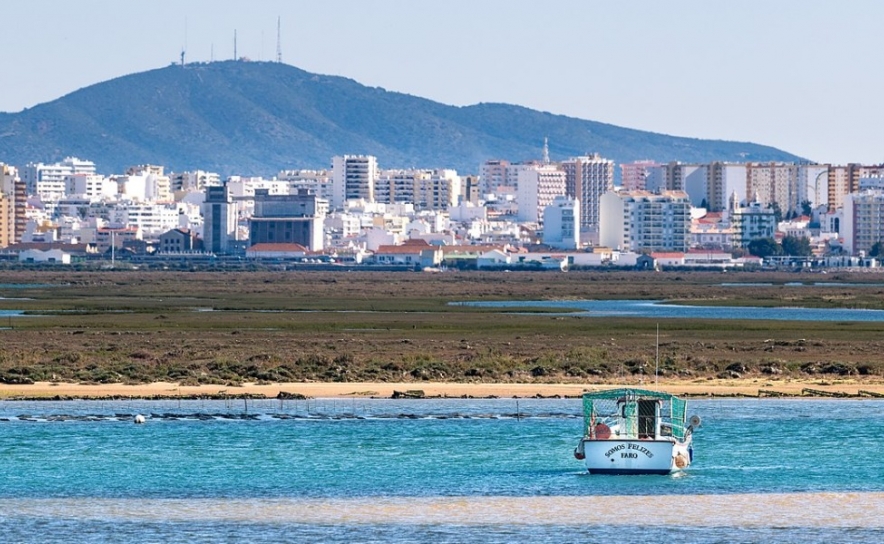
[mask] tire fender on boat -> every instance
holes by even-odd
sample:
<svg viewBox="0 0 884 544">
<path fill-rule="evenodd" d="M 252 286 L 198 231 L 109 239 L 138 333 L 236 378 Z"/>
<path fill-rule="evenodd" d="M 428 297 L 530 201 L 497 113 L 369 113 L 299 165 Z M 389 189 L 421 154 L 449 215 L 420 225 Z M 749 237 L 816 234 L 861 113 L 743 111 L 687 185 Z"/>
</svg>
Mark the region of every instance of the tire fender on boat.
<svg viewBox="0 0 884 544">
<path fill-rule="evenodd" d="M 675 456 L 674 463 L 677 468 L 682 469 L 688 466 L 689 462 L 687 456 L 683 453 L 680 452 Z"/>
<path fill-rule="evenodd" d="M 585 454 L 584 443 L 582 439 L 576 448 L 575 447 L 574 453 L 574 457 L 579 460 L 581 460 L 585 459 Z"/>
</svg>

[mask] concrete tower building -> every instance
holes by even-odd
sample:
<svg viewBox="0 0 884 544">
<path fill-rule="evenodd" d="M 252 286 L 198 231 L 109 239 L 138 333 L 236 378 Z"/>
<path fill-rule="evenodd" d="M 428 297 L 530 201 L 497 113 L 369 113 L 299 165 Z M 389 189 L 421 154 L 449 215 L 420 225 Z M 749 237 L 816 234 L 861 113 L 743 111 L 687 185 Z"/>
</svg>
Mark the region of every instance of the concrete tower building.
<svg viewBox="0 0 884 544">
<path fill-rule="evenodd" d="M 556 197 L 565 196 L 566 178 L 565 171 L 554 165 L 524 165 L 519 168 L 518 179 L 518 189 L 516 195 L 518 210 L 517 220 L 521 222 L 536 223 L 542 221 L 544 209 L 552 204 Z"/>
<path fill-rule="evenodd" d="M 375 184 L 378 177 L 377 159 L 373 156 L 357 155 L 334 156 L 332 168 L 333 176 L 332 199 L 331 206 L 335 209 L 343 209 L 346 201 L 362 199 L 368 202 L 375 202 Z"/>
<path fill-rule="evenodd" d="M 597 154 L 590 156 L 583 156 L 569 159 L 560 164 L 566 175 L 566 195 L 576 199 L 580 203 L 581 217 L 581 229 L 597 230 L 599 223 L 599 200 L 602 195 L 613 189 L 614 171 L 614 162 L 603 158 Z"/>
<path fill-rule="evenodd" d="M 232 198 L 226 185 L 206 187 L 206 198 L 202 205 L 203 219 L 203 237 L 204 247 L 207 251 L 219 254 L 224 254 L 230 251 L 231 243 L 235 241 L 236 231 L 236 217 Z"/>
</svg>

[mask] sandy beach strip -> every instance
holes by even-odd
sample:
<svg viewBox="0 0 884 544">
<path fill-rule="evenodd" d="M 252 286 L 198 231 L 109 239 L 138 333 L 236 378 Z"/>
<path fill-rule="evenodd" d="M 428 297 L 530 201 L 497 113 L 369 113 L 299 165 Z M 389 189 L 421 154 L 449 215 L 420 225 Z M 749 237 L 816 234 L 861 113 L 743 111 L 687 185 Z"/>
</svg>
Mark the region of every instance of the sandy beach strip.
<svg viewBox="0 0 884 544">
<path fill-rule="evenodd" d="M 750 397 L 863 395 L 867 396 L 884 395 L 884 385 L 881 381 L 843 380 L 829 382 L 793 380 L 744 380 L 662 381 L 658 383 L 604 384 L 476 383 L 432 382 L 415 383 L 363 382 L 308 382 L 264 384 L 182 386 L 165 382 L 133 385 L 119 384 L 84 384 L 40 382 L 26 385 L 0 384 L 0 399 L 23 398 L 53 398 L 164 397 L 233 396 L 250 395 L 274 398 L 283 393 L 315 398 L 360 397 L 392 398 L 395 392 L 418 392 L 427 397 L 521 398 L 538 397 L 576 397 L 585 392 L 627 386 L 634 386 L 688 396 L 735 397 L 745 396 Z"/>
<path fill-rule="evenodd" d="M 136 499 L 126 498 L 0 499 L 0 506 L 11 518 L 48 517 L 72 520 L 151 521 L 340 524 L 495 525 L 590 525 L 696 527 L 800 527 L 881 528 L 884 524 L 884 494 L 875 492 L 811 493 L 598 496 L 588 497 L 387 497 L 331 499 Z M 671 503 L 671 508 L 660 507 Z"/>
</svg>

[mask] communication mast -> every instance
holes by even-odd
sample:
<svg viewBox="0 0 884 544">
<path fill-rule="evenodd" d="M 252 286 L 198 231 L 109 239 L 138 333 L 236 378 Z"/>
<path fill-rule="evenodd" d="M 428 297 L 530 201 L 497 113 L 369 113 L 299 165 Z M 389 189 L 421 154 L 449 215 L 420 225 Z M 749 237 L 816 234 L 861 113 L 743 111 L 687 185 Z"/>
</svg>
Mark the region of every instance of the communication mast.
<svg viewBox="0 0 884 544">
<path fill-rule="evenodd" d="M 184 42 L 180 55 L 180 63 L 183 68 L 185 64 L 185 55 L 187 44 L 187 19 L 185 16 Z"/>
<path fill-rule="evenodd" d="M 233 43 L 234 47 L 233 54 L 234 52 L 233 59 L 234 61 L 238 60 L 237 51 L 237 32 L 235 28 L 234 33 L 234 39 Z"/>
<path fill-rule="evenodd" d="M 276 59 L 277 63 L 282 63 L 281 35 L 281 17 L 282 16 L 278 17 L 277 32 L 277 38 Z"/>
</svg>

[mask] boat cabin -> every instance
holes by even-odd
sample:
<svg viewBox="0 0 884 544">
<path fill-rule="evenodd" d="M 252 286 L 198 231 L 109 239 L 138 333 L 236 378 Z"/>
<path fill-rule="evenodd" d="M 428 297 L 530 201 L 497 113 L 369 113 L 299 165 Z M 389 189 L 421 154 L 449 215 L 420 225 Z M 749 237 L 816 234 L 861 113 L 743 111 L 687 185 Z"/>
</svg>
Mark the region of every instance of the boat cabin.
<svg viewBox="0 0 884 544">
<path fill-rule="evenodd" d="M 666 440 L 674 437 L 683 440 L 686 428 L 686 403 L 674 396 L 664 393 L 635 389 L 617 389 L 594 393 L 588 393 L 583 396 L 585 433 L 586 438 L 597 440 L 624 439 Z"/>
</svg>

